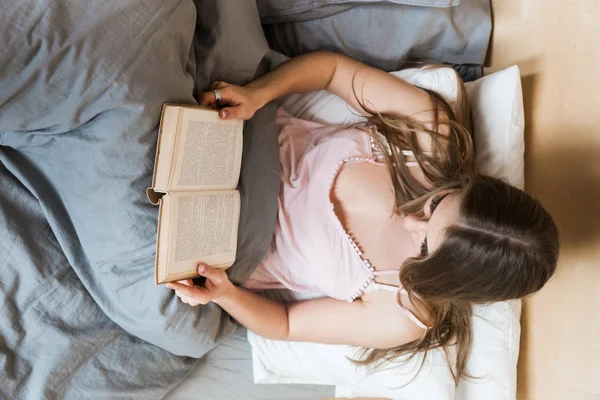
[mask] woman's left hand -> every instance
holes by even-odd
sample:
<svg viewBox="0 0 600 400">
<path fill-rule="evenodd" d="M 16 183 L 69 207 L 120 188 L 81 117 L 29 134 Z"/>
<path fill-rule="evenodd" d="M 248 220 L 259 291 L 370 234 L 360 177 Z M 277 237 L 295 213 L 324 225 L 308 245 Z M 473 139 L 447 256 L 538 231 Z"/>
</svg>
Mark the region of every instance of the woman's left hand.
<svg viewBox="0 0 600 400">
<path fill-rule="evenodd" d="M 198 270 L 198 274 L 206 278 L 206 282 L 204 287 L 194 286 L 193 281 L 190 279 L 166 284 L 165 286 L 176 291 L 175 293 L 183 302 L 195 307 L 200 304 L 204 305 L 227 296 L 235 287 L 230 281 L 225 271 L 220 269 L 215 269 L 200 263 Z"/>
<path fill-rule="evenodd" d="M 261 98 L 261 91 L 248 85 L 244 87 L 218 81 L 212 84 L 211 91 L 202 94 L 200 100 L 200 105 L 214 107 L 220 106 L 222 107 L 219 111 L 219 116 L 223 119 L 236 119 L 247 120 L 253 117 L 257 110 L 266 104 L 266 101 Z M 214 90 L 219 90 L 221 97 L 220 103 L 217 101 Z"/>
</svg>

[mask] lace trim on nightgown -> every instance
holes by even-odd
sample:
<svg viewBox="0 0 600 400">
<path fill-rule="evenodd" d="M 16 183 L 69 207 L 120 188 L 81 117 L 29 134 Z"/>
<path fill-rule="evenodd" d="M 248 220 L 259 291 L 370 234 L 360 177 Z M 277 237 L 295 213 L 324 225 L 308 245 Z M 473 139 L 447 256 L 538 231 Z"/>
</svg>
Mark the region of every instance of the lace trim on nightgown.
<svg viewBox="0 0 600 400">
<path fill-rule="evenodd" d="M 374 267 L 368 259 L 363 256 L 363 252 L 355 240 L 346 230 L 335 212 L 335 206 L 331 200 L 331 193 L 335 180 L 339 174 L 343 165 L 349 162 L 367 162 L 377 164 L 382 163 L 377 157 L 376 150 L 383 161 L 383 157 L 371 135 L 369 135 L 371 143 L 372 157 L 350 157 L 338 163 L 336 168 L 333 173 L 329 185 L 329 189 L 327 193 L 328 199 L 333 216 L 336 221 L 339 228 L 346 238 L 363 266 L 369 271 L 369 276 L 364 283 L 351 297 L 347 302 L 352 302 L 364 295 L 367 290 L 374 291 L 391 288 L 392 286 L 373 282 L 377 275 L 385 275 L 391 273 L 397 273 L 400 271 L 392 270 L 385 270 L 376 272 Z M 396 301 L 399 306 L 416 325 L 424 329 L 430 328 L 404 306 L 400 300 L 400 294 L 407 294 L 406 290 L 401 287 L 393 289 L 397 292 Z M 413 153 L 409 151 L 403 151 L 403 155 L 411 157 Z M 416 162 L 406 162 L 407 166 L 418 165 Z"/>
<path fill-rule="evenodd" d="M 335 206 L 331 200 L 331 193 L 335 180 L 344 164 L 348 162 L 365 162 L 376 163 L 375 157 L 351 157 L 339 162 L 332 175 L 327 194 L 331 210 L 339 228 L 342 232 L 354 250 L 354 254 L 358 257 L 361 263 L 369 272 L 369 276 L 366 281 L 359 290 L 354 293 L 348 301 L 351 302 L 363 295 L 364 291 L 375 278 L 375 270 L 370 261 L 363 256 L 363 252 L 354 239 L 346 230 L 335 212 Z"/>
</svg>

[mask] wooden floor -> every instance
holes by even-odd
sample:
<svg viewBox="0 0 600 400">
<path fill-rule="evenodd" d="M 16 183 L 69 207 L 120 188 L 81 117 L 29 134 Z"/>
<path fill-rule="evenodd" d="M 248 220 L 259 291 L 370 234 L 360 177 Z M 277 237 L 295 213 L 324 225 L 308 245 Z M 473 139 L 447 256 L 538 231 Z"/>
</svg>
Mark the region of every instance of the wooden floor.
<svg viewBox="0 0 600 400">
<path fill-rule="evenodd" d="M 516 63 L 522 68 L 526 113 L 526 170 L 527 190 L 540 199 L 553 215 L 559 227 L 562 243 L 560 267 L 556 276 L 542 292 L 525 302 L 518 388 L 519 400 L 600 400 L 600 0 L 493 0 L 495 27 L 491 57 L 491 70 L 498 70 Z"/>
</svg>

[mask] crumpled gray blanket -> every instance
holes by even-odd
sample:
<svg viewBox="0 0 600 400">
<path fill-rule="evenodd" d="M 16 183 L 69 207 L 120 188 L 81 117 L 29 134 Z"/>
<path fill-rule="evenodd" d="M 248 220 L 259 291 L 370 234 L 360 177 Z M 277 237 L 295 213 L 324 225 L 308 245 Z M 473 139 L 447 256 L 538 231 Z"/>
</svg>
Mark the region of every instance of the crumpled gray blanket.
<svg viewBox="0 0 600 400">
<path fill-rule="evenodd" d="M 258 7 L 260 16 L 263 23 L 268 23 L 289 21 L 293 20 L 298 21 L 299 17 L 304 20 L 321 18 L 359 6 L 373 4 L 382 4 L 418 6 L 425 7 L 436 7 L 445 8 L 459 5 L 460 0 L 257 0 Z"/>
<path fill-rule="evenodd" d="M 177 301 L 172 292 L 153 283 L 157 209 L 146 201 L 145 189 L 150 185 L 161 105 L 166 102 L 196 103 L 195 95 L 205 89 L 211 80 L 224 79 L 241 85 L 267 69 L 263 58 L 268 51 L 254 0 L 112 0 L 93 2 L 79 0 L 25 0 L 0 2 L 0 206 L 0 398 L 47 399 L 121 399 L 160 398 L 182 380 L 196 361 L 234 331 L 235 323 L 216 305 L 192 308 Z M 237 261 L 230 271 L 232 281 L 243 282 L 264 255 L 272 238 L 279 181 L 279 164 L 273 107 L 267 107 L 245 126 L 244 158 L 241 177 L 242 209 Z"/>
<path fill-rule="evenodd" d="M 291 57 L 315 50 L 329 50 L 343 53 L 367 64 L 388 71 L 395 71 L 408 66 L 418 66 L 422 63 L 451 64 L 466 82 L 481 78 L 492 30 L 492 12 L 490 0 L 462 0 L 458 2 L 447 0 L 387 0 L 383 1 L 359 0 L 258 0 L 267 38 L 272 49 Z"/>
</svg>

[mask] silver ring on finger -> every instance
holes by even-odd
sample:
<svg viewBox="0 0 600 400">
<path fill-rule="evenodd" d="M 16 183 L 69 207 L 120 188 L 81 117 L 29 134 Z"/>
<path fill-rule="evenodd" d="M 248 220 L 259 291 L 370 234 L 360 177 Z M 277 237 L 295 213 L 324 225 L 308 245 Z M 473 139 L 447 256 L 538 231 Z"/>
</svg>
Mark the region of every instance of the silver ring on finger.
<svg viewBox="0 0 600 400">
<path fill-rule="evenodd" d="M 214 96 L 215 94 L 215 99 L 217 104 L 221 104 L 220 103 L 222 99 L 222 95 L 220 90 L 216 89 L 214 91 L 213 89 Z"/>
</svg>

